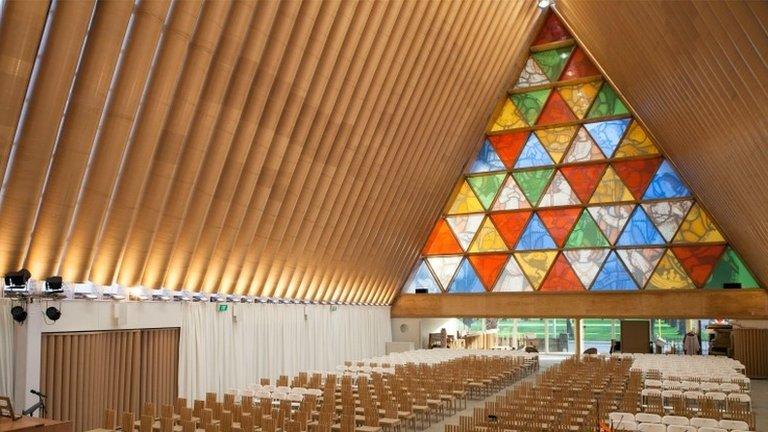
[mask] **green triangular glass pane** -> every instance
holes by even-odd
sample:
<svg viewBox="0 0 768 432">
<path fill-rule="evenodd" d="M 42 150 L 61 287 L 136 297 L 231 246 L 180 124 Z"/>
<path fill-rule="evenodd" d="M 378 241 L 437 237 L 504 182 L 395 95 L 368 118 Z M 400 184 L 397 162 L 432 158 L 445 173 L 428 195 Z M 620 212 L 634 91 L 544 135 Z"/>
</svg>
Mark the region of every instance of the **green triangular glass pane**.
<svg viewBox="0 0 768 432">
<path fill-rule="evenodd" d="M 584 211 L 574 227 L 564 247 L 570 249 L 575 248 L 609 247 L 609 243 L 594 220 L 587 211 Z"/>
<path fill-rule="evenodd" d="M 517 93 L 510 96 L 511 99 L 518 109 L 518 111 L 528 123 L 528 124 L 533 125 L 536 121 L 544 105 L 551 90 L 549 89 L 543 89 L 524 93 Z"/>
<path fill-rule="evenodd" d="M 565 47 L 533 53 L 532 56 L 539 65 L 541 69 L 551 82 L 557 81 L 565 65 L 573 50 L 573 46 Z"/>
<path fill-rule="evenodd" d="M 528 171 L 522 171 L 514 172 L 513 176 L 531 205 L 536 205 L 554 172 L 554 168 L 547 168 L 549 169 L 544 169 Z"/>
<path fill-rule="evenodd" d="M 606 82 L 601 88 L 589 112 L 587 117 L 590 118 L 628 114 L 627 108 L 618 96 L 613 88 Z"/>
<path fill-rule="evenodd" d="M 500 174 L 487 175 L 468 177 L 467 180 L 485 209 L 489 209 L 505 177 L 505 173 L 498 173 Z"/>
<path fill-rule="evenodd" d="M 705 285 L 705 288 L 723 288 L 725 283 L 740 283 L 742 288 L 758 288 L 759 285 L 738 254 L 729 246 L 718 262 L 709 279 Z"/>
</svg>

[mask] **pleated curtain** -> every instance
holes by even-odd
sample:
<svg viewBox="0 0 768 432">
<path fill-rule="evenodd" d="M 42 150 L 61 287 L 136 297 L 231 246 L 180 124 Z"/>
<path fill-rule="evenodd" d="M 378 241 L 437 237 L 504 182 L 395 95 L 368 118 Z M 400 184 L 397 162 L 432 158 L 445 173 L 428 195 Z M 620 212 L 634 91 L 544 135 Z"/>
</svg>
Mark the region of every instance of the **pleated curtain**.
<svg viewBox="0 0 768 432">
<path fill-rule="evenodd" d="M 40 390 L 47 395 L 48 418 L 72 421 L 74 431 L 81 431 L 101 427 L 104 409 L 114 409 L 120 412 L 131 411 L 138 417 L 143 402 L 153 402 L 157 405 L 173 403 L 176 398 L 178 358 L 178 329 L 159 329 L 155 330 L 141 330 L 42 334 Z"/>
<path fill-rule="evenodd" d="M 0 396 L 5 396 L 12 397 L 13 387 L 13 321 L 10 314 L 11 304 L 10 300 L 6 299 L 0 299 Z"/>
<path fill-rule="evenodd" d="M 389 307 L 365 306 L 293 305 L 267 304 L 230 304 L 226 312 L 218 312 L 216 304 L 189 304 L 184 306 L 182 327 L 179 344 L 179 396 L 192 400 L 204 398 L 206 392 L 213 391 L 222 394 L 231 389 L 241 389 L 252 383 L 258 383 L 260 378 L 276 379 L 280 375 L 292 376 L 303 371 L 330 371 L 345 361 L 384 354 L 386 342 L 391 341 Z"/>
</svg>

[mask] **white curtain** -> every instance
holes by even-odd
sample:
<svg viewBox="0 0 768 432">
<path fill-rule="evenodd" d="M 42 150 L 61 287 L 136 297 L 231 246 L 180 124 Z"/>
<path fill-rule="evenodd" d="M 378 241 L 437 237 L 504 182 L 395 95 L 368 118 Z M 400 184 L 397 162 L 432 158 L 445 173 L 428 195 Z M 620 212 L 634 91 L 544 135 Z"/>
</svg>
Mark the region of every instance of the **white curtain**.
<svg viewBox="0 0 768 432">
<path fill-rule="evenodd" d="M 0 299 L 0 396 L 5 396 L 12 397 L 13 387 L 13 321 L 10 314 L 11 304 L 10 299 Z"/>
<path fill-rule="evenodd" d="M 264 378 L 276 379 L 280 375 L 292 376 L 303 371 L 330 371 L 347 360 L 354 360 L 383 354 L 386 342 L 391 341 L 390 309 L 385 306 L 246 304 L 228 304 L 228 311 L 220 312 L 216 303 L 191 303 L 184 306 L 179 348 L 179 396 L 191 400 L 204 398 L 206 392 L 213 391 L 221 394 L 231 389 L 241 389 Z"/>
</svg>

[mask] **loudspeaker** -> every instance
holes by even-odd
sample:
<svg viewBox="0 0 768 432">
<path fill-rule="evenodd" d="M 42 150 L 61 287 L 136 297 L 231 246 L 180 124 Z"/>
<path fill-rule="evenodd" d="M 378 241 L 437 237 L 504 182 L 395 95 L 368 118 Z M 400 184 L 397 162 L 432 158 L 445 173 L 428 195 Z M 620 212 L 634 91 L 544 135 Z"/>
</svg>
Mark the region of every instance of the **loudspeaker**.
<svg viewBox="0 0 768 432">
<path fill-rule="evenodd" d="M 739 282 L 727 282 L 723 284 L 723 288 L 728 289 L 738 289 L 742 288 L 742 284 Z"/>
<path fill-rule="evenodd" d="M 428 294 L 428 289 L 426 288 L 417 288 L 416 290 L 415 288 L 415 293 L 418 294 Z"/>
</svg>

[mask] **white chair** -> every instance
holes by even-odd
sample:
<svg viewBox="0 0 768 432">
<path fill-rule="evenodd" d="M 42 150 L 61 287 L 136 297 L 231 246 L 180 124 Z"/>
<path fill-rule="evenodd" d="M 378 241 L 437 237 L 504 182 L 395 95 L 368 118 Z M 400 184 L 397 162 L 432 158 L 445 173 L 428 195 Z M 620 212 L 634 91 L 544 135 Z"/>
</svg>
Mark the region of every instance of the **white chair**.
<svg viewBox="0 0 768 432">
<path fill-rule="evenodd" d="M 719 384 L 710 382 L 704 382 L 700 383 L 700 389 L 704 392 L 716 391 L 720 388 Z"/>
<path fill-rule="evenodd" d="M 661 388 L 662 386 L 662 381 L 650 379 L 646 379 L 645 382 L 645 387 L 648 388 Z"/>
<path fill-rule="evenodd" d="M 751 398 L 748 394 L 738 393 L 732 393 L 727 396 L 727 403 L 729 404 L 733 402 L 742 403 L 746 403 L 751 409 Z"/>
<path fill-rule="evenodd" d="M 242 396 L 249 397 L 253 397 L 255 393 L 251 390 L 243 390 L 241 393 Z"/>
<path fill-rule="evenodd" d="M 662 424 L 656 423 L 642 423 L 638 425 L 638 431 L 643 432 L 667 432 L 667 426 Z"/>
<path fill-rule="evenodd" d="M 609 414 L 609 421 L 612 423 L 618 423 L 624 421 L 630 421 L 634 422 L 634 415 L 630 413 L 617 412 L 613 412 Z"/>
<path fill-rule="evenodd" d="M 255 398 L 260 399 L 270 399 L 271 397 L 271 393 L 268 391 L 264 389 L 262 389 L 255 393 Z"/>
<path fill-rule="evenodd" d="M 690 425 L 701 428 L 702 427 L 718 427 L 719 425 L 718 421 L 714 419 L 708 418 L 704 418 L 694 417 L 690 419 Z"/>
<path fill-rule="evenodd" d="M 287 386 L 277 386 L 274 391 L 280 393 L 289 393 L 292 391 L 291 387 Z"/>
<path fill-rule="evenodd" d="M 656 414 L 646 413 L 639 413 L 635 415 L 635 421 L 639 423 L 656 423 L 660 424 L 662 420 L 660 416 Z"/>
<path fill-rule="evenodd" d="M 716 427 L 702 427 L 698 429 L 698 432 L 728 432 L 727 430 L 722 428 Z"/>
<path fill-rule="evenodd" d="M 638 425 L 636 422 L 632 421 L 621 421 L 615 426 L 615 430 L 618 431 L 637 431 L 638 429 Z"/>
<path fill-rule="evenodd" d="M 646 388 L 642 390 L 641 391 L 642 404 L 647 404 L 647 401 L 649 397 L 661 397 L 661 391 L 660 389 L 652 388 Z"/>
<path fill-rule="evenodd" d="M 730 430 L 748 430 L 749 428 L 748 424 L 744 421 L 732 420 L 719 420 L 719 427 Z"/>
<path fill-rule="evenodd" d="M 669 425 L 667 428 L 667 432 L 697 432 L 698 428 L 688 425 Z"/>
<path fill-rule="evenodd" d="M 689 425 L 689 419 L 686 417 L 670 415 L 667 415 L 662 418 L 662 423 L 666 425 Z"/>
<path fill-rule="evenodd" d="M 291 389 L 290 393 L 295 394 L 303 395 L 306 394 L 308 389 L 301 387 L 295 387 Z"/>
</svg>

